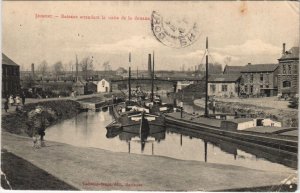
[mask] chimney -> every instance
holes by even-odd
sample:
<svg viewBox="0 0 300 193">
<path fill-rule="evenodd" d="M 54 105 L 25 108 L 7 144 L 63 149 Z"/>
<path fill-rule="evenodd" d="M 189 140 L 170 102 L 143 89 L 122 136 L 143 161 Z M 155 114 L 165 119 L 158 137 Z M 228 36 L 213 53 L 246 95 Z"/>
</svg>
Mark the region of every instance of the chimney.
<svg viewBox="0 0 300 193">
<path fill-rule="evenodd" d="M 152 67 L 151 58 L 151 54 L 148 54 L 148 76 L 151 77 L 152 77 Z"/>
<path fill-rule="evenodd" d="M 284 55 L 286 51 L 285 47 L 286 45 L 287 44 L 283 43 L 283 47 L 282 54 Z"/>
<path fill-rule="evenodd" d="M 34 63 L 32 63 L 31 66 L 31 73 L 33 78 L 35 76 L 34 72 L 35 74 L 34 69 Z"/>
</svg>

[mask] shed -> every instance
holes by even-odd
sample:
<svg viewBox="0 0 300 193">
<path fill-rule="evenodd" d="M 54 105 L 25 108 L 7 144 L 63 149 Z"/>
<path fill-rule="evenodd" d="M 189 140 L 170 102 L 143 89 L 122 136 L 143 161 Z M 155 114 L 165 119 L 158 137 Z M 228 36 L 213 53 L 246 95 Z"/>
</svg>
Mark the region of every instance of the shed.
<svg viewBox="0 0 300 193">
<path fill-rule="evenodd" d="M 107 79 L 104 79 L 100 80 L 97 84 L 97 92 L 108 93 L 106 92 L 111 92 L 111 85 L 110 81 L 106 80 Z"/>
</svg>

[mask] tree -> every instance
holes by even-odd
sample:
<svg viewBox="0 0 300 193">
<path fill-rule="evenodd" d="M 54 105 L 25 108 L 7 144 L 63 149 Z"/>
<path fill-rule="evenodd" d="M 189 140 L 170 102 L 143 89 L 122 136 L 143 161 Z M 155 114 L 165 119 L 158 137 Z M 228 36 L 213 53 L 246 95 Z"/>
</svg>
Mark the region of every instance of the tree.
<svg viewBox="0 0 300 193">
<path fill-rule="evenodd" d="M 111 71 L 110 61 L 107 61 L 102 64 L 102 65 L 105 71 Z"/>
<path fill-rule="evenodd" d="M 37 69 L 40 73 L 42 76 L 43 78 L 48 72 L 48 64 L 44 59 L 39 65 L 38 63 Z"/>
<path fill-rule="evenodd" d="M 91 76 L 93 69 L 93 55 L 90 59 L 90 57 L 86 57 L 81 60 L 80 64 L 83 74 L 84 79 L 86 80 Z"/>
<path fill-rule="evenodd" d="M 53 66 L 53 72 L 56 77 L 57 81 L 58 80 L 58 76 L 62 74 L 63 74 L 64 69 L 63 66 L 62 62 L 60 61 L 56 62 Z"/>
<path fill-rule="evenodd" d="M 229 65 L 231 61 L 231 57 L 230 56 L 226 56 L 228 57 L 225 57 L 224 61 L 225 65 Z"/>
</svg>

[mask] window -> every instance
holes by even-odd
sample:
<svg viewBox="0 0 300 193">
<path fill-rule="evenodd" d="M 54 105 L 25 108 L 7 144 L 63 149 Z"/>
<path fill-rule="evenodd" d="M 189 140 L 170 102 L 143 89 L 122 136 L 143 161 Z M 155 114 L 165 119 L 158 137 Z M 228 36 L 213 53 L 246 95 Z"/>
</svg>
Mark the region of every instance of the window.
<svg viewBox="0 0 300 193">
<path fill-rule="evenodd" d="M 248 87 L 249 86 L 245 85 L 245 90 L 246 94 L 248 91 Z"/>
<path fill-rule="evenodd" d="M 265 82 L 268 83 L 269 83 L 269 74 L 266 74 L 265 78 Z"/>
<path fill-rule="evenodd" d="M 263 75 L 263 74 L 260 74 L 260 81 L 263 82 L 263 78 L 264 80 Z"/>
<path fill-rule="evenodd" d="M 284 63 L 282 66 L 282 73 L 285 74 L 286 74 L 286 67 Z"/>
<path fill-rule="evenodd" d="M 227 85 L 222 85 L 222 91 L 225 92 L 227 91 Z"/>
<path fill-rule="evenodd" d="M 284 81 L 283 83 L 283 87 L 291 87 L 291 82 L 289 81 Z"/>
<path fill-rule="evenodd" d="M 253 86 L 250 86 L 250 93 L 253 93 Z"/>
<path fill-rule="evenodd" d="M 266 85 L 266 88 L 269 88 L 269 85 Z"/>
<path fill-rule="evenodd" d="M 260 85 L 260 88 L 263 88 L 263 85 Z"/>
<path fill-rule="evenodd" d="M 253 83 L 254 77 L 254 75 L 252 73 L 250 76 L 250 83 Z"/>
<path fill-rule="evenodd" d="M 291 74 L 292 72 L 292 68 L 291 64 L 288 64 L 288 74 Z"/>
<path fill-rule="evenodd" d="M 210 89 L 213 94 L 216 90 L 216 85 L 210 85 Z"/>
</svg>

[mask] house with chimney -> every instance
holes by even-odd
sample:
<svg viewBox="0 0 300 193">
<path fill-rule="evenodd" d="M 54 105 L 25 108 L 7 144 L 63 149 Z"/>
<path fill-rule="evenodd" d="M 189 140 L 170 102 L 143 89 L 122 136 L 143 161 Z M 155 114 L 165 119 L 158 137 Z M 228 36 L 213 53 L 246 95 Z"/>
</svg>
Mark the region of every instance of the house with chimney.
<svg viewBox="0 0 300 193">
<path fill-rule="evenodd" d="M 246 95 L 255 97 L 256 96 L 267 96 L 265 97 L 273 96 L 277 95 L 278 87 L 278 81 L 279 65 L 277 64 L 253 64 L 249 63 L 249 64 L 245 66 L 241 72 L 242 76 L 240 84 L 241 88 L 241 93 L 246 94 Z"/>
<path fill-rule="evenodd" d="M 282 56 L 278 59 L 279 63 L 278 84 L 278 93 L 282 95 L 283 96 L 294 96 L 298 94 L 299 90 L 298 70 L 299 60 L 299 47 L 293 47 L 287 51 L 285 49 L 285 42 L 283 45 Z"/>
<path fill-rule="evenodd" d="M 2 54 L 2 96 L 4 97 L 11 94 L 16 94 L 19 92 L 20 88 L 20 66 L 17 64 L 3 53 Z"/>
</svg>

